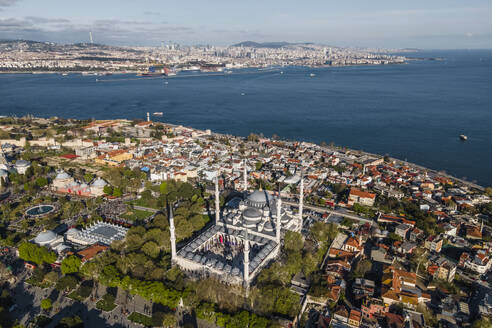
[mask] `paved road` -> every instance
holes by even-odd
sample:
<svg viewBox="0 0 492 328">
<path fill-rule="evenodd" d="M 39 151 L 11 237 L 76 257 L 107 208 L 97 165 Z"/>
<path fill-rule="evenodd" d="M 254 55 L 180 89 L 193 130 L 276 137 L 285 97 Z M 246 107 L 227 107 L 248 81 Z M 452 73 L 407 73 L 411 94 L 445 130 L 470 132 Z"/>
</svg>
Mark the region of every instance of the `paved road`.
<svg viewBox="0 0 492 328">
<path fill-rule="evenodd" d="M 331 210 L 331 209 L 325 207 L 321 207 L 310 205 L 303 204 L 304 208 L 307 209 L 317 212 L 322 213 L 328 213 L 348 218 L 350 219 L 360 221 L 358 222 L 368 223 L 372 226 L 374 222 L 373 220 L 369 219 L 363 218 L 354 214 L 344 211 Z M 282 203 L 285 204 L 295 207 L 298 207 L 299 204 L 295 202 L 287 201 L 283 200 Z"/>
</svg>

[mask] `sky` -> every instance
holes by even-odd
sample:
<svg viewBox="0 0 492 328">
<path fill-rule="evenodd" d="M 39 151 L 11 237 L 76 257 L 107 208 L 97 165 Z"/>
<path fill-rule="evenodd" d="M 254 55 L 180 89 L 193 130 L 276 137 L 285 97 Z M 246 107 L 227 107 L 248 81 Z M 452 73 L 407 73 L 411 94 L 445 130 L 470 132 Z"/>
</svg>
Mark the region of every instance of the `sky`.
<svg viewBox="0 0 492 328">
<path fill-rule="evenodd" d="M 486 0 L 377 0 L 373 1 L 361 0 L 338 1 L 326 0 L 247 0 L 181 0 L 177 1 L 155 0 L 0 0 L 0 39 L 21 39 L 62 43 L 88 42 L 90 30 L 93 35 L 94 42 L 113 45 L 156 46 L 171 42 L 186 45 L 206 44 L 224 46 L 247 40 L 262 42 L 272 41 L 311 42 L 328 45 L 350 47 L 412 48 L 433 49 L 492 48 L 492 0 Z"/>
</svg>

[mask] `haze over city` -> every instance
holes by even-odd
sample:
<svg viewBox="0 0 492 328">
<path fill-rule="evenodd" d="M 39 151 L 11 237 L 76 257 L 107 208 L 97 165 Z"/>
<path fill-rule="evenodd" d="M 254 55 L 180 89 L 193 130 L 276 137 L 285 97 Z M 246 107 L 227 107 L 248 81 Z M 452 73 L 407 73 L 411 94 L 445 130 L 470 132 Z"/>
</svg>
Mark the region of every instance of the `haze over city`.
<svg viewBox="0 0 492 328">
<path fill-rule="evenodd" d="M 88 42 L 91 30 L 95 42 L 113 45 L 156 46 L 167 40 L 187 45 L 202 44 L 227 45 L 247 40 L 265 41 L 312 42 L 331 45 L 361 47 L 456 49 L 461 48 L 489 48 L 492 40 L 492 4 L 485 0 L 460 1 L 452 0 L 397 2 L 384 0 L 375 2 L 359 1 L 342 2 L 338 1 L 308 1 L 301 6 L 295 1 L 254 1 L 240 2 L 220 0 L 211 2 L 195 1 L 166 2 L 153 0 L 143 2 L 110 0 L 106 1 L 72 1 L 0 0 L 0 39 L 22 39 L 63 43 Z"/>
<path fill-rule="evenodd" d="M 131 0 L 0 0 L 0 328 L 139 328 L 144 327 L 189 328 L 492 328 L 492 42 L 492 0 L 339 1 Z"/>
</svg>

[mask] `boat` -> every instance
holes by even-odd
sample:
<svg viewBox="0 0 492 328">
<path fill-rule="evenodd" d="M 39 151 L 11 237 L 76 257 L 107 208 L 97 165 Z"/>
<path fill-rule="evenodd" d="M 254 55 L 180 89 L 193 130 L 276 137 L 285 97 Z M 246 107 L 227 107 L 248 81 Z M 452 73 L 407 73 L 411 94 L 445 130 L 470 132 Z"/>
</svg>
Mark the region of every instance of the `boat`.
<svg viewBox="0 0 492 328">
<path fill-rule="evenodd" d="M 311 72 L 310 77 L 315 77 L 317 75 L 313 73 L 312 74 Z"/>
<path fill-rule="evenodd" d="M 241 93 L 241 96 L 244 96 L 245 94 L 246 93 Z"/>
<path fill-rule="evenodd" d="M 176 74 L 175 70 L 171 70 L 167 67 L 162 65 L 156 65 L 148 68 L 148 71 L 143 71 L 137 72 L 137 76 L 145 77 L 166 76 L 175 76 Z"/>
<path fill-rule="evenodd" d="M 459 137 L 462 141 L 465 141 L 469 138 L 465 135 L 461 134 Z"/>
<path fill-rule="evenodd" d="M 62 76 L 68 76 L 68 73 L 62 73 Z"/>
<path fill-rule="evenodd" d="M 168 83 L 168 81 L 165 81 L 164 84 L 167 85 Z"/>
<path fill-rule="evenodd" d="M 155 112 L 154 111 L 153 116 L 163 116 L 163 112 Z"/>
<path fill-rule="evenodd" d="M 282 71 L 280 71 L 280 74 L 284 74 L 284 72 Z"/>
</svg>

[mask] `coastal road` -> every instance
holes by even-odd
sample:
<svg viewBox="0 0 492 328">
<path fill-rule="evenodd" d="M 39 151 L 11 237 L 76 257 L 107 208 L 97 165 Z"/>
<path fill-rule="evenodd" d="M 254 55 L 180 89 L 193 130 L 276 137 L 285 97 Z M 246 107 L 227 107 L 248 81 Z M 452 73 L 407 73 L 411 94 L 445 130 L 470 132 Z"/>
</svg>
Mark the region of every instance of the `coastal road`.
<svg viewBox="0 0 492 328">
<path fill-rule="evenodd" d="M 363 218 L 354 214 L 350 213 L 346 211 L 342 211 L 332 210 L 328 208 L 303 204 L 304 208 L 307 209 L 320 213 L 328 213 L 331 215 L 336 215 L 344 217 L 364 223 L 368 223 L 372 226 L 374 222 L 373 220 L 369 219 Z M 287 200 L 282 200 L 282 203 L 295 207 L 297 207 L 300 205 L 296 202 L 286 201 Z"/>
</svg>

